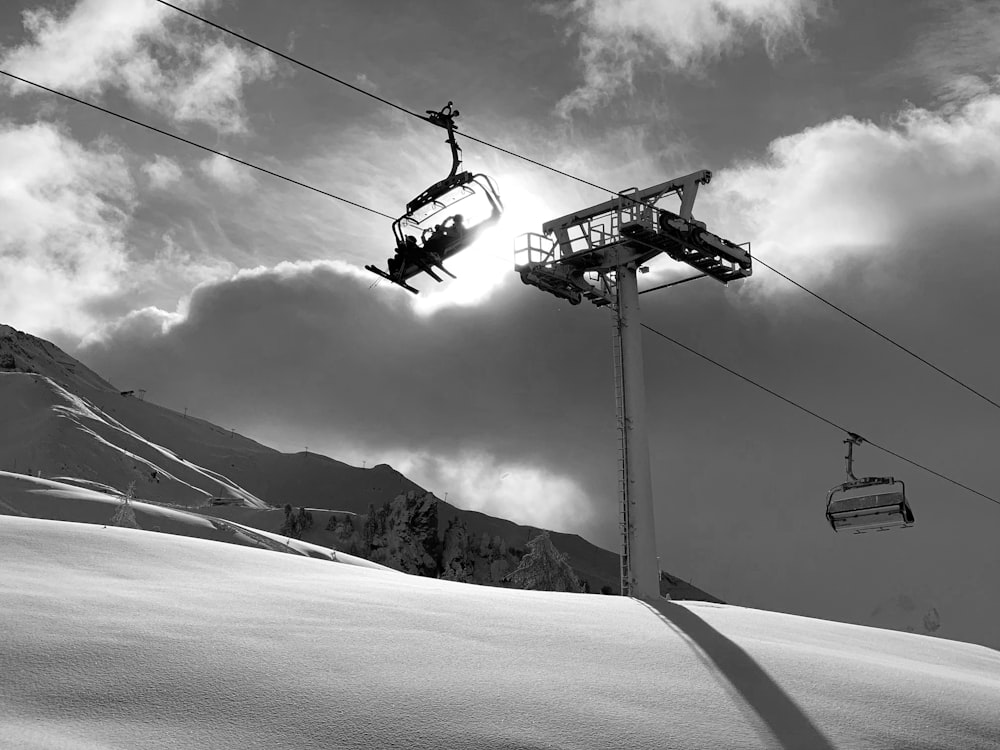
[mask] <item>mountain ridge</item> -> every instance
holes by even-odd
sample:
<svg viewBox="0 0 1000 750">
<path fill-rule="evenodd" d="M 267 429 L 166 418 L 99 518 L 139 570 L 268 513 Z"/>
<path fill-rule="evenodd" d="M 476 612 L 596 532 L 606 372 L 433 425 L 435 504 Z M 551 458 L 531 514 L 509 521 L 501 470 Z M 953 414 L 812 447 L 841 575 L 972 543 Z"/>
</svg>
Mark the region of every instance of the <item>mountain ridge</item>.
<svg viewBox="0 0 1000 750">
<path fill-rule="evenodd" d="M 409 494 L 427 495 L 426 490 L 385 463 L 362 469 L 314 452 L 283 453 L 230 430 L 145 400 L 142 391 L 116 389 L 111 383 L 48 341 L 0 324 L 0 470 L 35 473 L 84 486 L 109 485 L 122 494 L 132 484 L 136 499 L 181 504 L 195 511 L 262 529 L 282 526 L 284 504 L 323 511 L 365 515 Z M 593 590 L 619 591 L 619 555 L 594 545 L 576 534 L 549 531 L 554 543 Z M 440 537 L 452 523 L 462 523 L 473 538 L 502 539 L 505 547 L 523 550 L 528 539 L 541 529 L 455 506 L 435 497 Z M 721 601 L 673 576 L 664 573 L 663 592 L 711 601 Z M 316 544 L 334 546 L 322 523 L 303 537 Z"/>
</svg>

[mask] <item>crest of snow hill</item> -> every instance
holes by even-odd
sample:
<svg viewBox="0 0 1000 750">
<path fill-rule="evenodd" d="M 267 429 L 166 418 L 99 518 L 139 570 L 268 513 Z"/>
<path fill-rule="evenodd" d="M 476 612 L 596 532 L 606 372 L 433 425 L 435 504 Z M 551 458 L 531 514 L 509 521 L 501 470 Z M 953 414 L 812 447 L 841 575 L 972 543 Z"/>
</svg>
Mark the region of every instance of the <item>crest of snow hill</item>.
<svg viewBox="0 0 1000 750">
<path fill-rule="evenodd" d="M 247 533 L 231 533 L 234 523 L 355 555 L 411 574 L 486 585 L 619 594 L 618 556 L 577 536 L 531 528 L 445 503 L 383 463 L 364 470 L 314 453 L 284 454 L 210 422 L 160 406 L 146 399 L 140 384 L 112 384 L 50 342 L 0 324 L 0 471 L 85 489 L 111 502 L 111 506 L 69 501 L 57 487 L 44 489 L 8 478 L 0 498 L 0 513 L 104 524 L 113 522 L 153 530 L 247 543 Z M 721 601 L 666 573 L 661 588 L 676 599 Z M 153 512 L 158 506 L 197 515 L 214 523 L 214 535 L 203 532 L 205 525 L 186 524 Z M 268 540 L 267 549 L 282 548 Z"/>
</svg>

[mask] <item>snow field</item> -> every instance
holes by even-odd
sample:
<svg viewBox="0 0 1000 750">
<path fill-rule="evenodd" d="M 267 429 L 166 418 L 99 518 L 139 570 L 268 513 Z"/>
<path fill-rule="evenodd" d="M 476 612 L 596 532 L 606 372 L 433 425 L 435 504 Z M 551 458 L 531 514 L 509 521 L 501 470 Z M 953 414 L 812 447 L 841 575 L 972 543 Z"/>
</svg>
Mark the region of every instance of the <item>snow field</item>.
<svg viewBox="0 0 1000 750">
<path fill-rule="evenodd" d="M 0 747 L 23 748 L 655 748 L 997 748 L 1000 744 L 1000 653 L 979 646 L 722 605 L 662 602 L 651 605 L 618 597 L 528 592 L 472 586 L 143 531 L 0 515 Z"/>
</svg>

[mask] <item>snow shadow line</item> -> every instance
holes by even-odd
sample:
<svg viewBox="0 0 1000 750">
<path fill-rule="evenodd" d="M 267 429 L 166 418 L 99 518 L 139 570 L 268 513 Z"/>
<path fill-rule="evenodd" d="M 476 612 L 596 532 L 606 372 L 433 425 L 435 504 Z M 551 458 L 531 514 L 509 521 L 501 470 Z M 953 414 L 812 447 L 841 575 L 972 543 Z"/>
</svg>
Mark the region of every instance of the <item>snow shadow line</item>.
<svg viewBox="0 0 1000 750">
<path fill-rule="evenodd" d="M 812 722 L 804 712 L 745 650 L 686 608 L 670 601 L 662 600 L 637 600 L 652 610 L 670 626 L 684 635 L 697 646 L 764 722 L 784 750 L 835 750 L 834 746 Z"/>
</svg>

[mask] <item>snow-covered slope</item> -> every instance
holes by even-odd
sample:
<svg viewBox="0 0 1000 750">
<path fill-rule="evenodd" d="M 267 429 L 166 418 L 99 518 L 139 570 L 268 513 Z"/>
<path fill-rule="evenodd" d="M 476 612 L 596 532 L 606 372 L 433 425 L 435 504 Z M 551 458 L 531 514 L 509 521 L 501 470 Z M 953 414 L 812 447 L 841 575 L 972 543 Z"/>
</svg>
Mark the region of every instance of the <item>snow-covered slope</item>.
<svg viewBox="0 0 1000 750">
<path fill-rule="evenodd" d="M 201 466 L 148 439 L 126 426 L 92 402 L 44 375 L 5 372 L 0 374 L 0 455 L 3 459 L 2 468 L 28 473 L 42 472 L 46 475 L 73 478 L 110 485 L 123 491 L 134 481 L 137 497 L 195 505 L 205 503 L 213 496 L 234 497 L 253 507 L 266 507 L 266 503 L 223 475 Z"/>
<path fill-rule="evenodd" d="M 136 479 L 138 496 L 177 502 L 214 495 L 235 496 L 252 495 L 251 506 L 262 500 L 276 506 L 290 504 L 363 512 L 370 503 L 381 504 L 404 492 L 421 488 L 385 464 L 365 470 L 314 453 L 285 454 L 208 421 L 174 411 L 142 398 L 141 384 L 129 383 L 119 390 L 49 341 L 0 325 L 0 469 L 34 473 L 40 470 L 44 476 L 71 476 L 112 485 L 121 491 Z M 55 413 L 69 406 L 70 414 L 62 413 L 83 423 L 93 413 L 100 417 L 85 424 L 92 434 L 77 431 L 70 440 L 61 440 L 68 426 L 51 420 Z M 172 456 L 184 466 L 163 467 L 193 487 L 176 491 L 175 483 L 155 482 L 150 472 Z M 20 382 L 50 383 L 50 394 L 28 397 Z M 86 406 L 67 405 L 66 393 Z M 48 428 L 59 424 L 63 430 L 31 428 L 37 422 Z M 104 478 L 94 475 L 109 467 L 115 470 Z M 8 417 L 16 411 L 18 424 Z M 94 445 L 108 440 L 112 446 Z"/>
<path fill-rule="evenodd" d="M 654 606 L 623 598 L 495 589 L 421 578 L 149 532 L 0 516 L 0 745 L 14 748 L 416 748 L 812 748 L 994 749 L 1000 744 L 1000 654 L 989 649 L 931 638 L 714 604 L 660 602 Z"/>
<path fill-rule="evenodd" d="M 131 501 L 134 517 L 140 529 L 251 547 L 385 570 L 390 569 L 379 564 L 325 547 L 210 515 L 143 501 Z M 59 521 L 105 525 L 111 523 L 122 497 L 100 489 L 80 487 L 60 482 L 0 471 L 0 516 L 7 515 Z"/>
<path fill-rule="evenodd" d="M 6 324 L 0 324 L 0 370 L 41 374 L 62 383 L 74 391 L 80 388 L 113 392 L 115 387 L 51 342 L 17 330 Z"/>
</svg>

